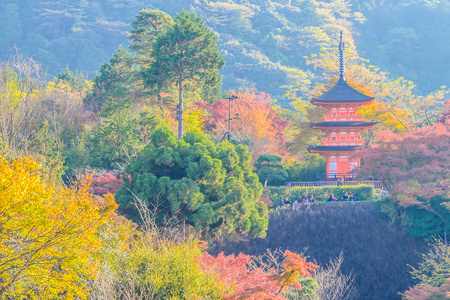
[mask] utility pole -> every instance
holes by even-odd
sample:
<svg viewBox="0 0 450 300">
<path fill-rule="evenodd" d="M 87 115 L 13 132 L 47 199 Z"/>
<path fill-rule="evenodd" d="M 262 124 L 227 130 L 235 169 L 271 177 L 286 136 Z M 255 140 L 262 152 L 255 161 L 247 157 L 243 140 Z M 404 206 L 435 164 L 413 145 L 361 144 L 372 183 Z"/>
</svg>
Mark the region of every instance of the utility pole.
<svg viewBox="0 0 450 300">
<path fill-rule="evenodd" d="M 232 95 L 226 99 L 230 100 L 229 101 L 229 117 L 227 121 L 228 121 L 228 129 L 227 131 L 221 140 L 221 142 L 223 141 L 226 136 L 227 138 L 227 140 L 230 141 L 231 133 L 231 120 L 235 119 L 239 119 L 239 115 L 237 112 L 236 115 L 234 118 L 231 118 L 231 101 L 237 99 L 237 96 L 233 95 Z"/>
</svg>

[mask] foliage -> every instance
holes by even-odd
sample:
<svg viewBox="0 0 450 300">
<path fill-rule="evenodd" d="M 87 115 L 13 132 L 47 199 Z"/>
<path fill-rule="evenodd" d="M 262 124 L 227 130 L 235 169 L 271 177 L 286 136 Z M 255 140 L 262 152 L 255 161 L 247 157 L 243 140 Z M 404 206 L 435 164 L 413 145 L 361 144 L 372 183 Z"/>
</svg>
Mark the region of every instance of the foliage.
<svg viewBox="0 0 450 300">
<path fill-rule="evenodd" d="M 375 195 L 375 188 L 371 185 L 363 185 L 363 184 L 354 186 L 352 185 L 317 187 L 267 187 L 270 191 L 270 197 L 275 203 L 279 202 L 277 200 L 281 197 L 287 197 L 292 201 L 295 199 L 301 200 L 303 196 L 313 195 L 316 201 L 325 202 L 328 198 L 332 194 L 339 198 L 346 193 L 353 193 L 358 196 L 359 200 L 368 201 L 373 200 Z"/>
<path fill-rule="evenodd" d="M 110 193 L 111 194 L 115 194 L 120 188 L 120 187 L 123 183 L 124 182 L 120 177 L 112 175 L 111 173 L 107 173 L 106 175 L 102 176 L 93 177 L 90 187 L 90 192 L 97 195 L 102 195 Z"/>
<path fill-rule="evenodd" d="M 101 241 L 97 235 L 97 230 L 106 220 L 111 211 L 116 208 L 112 196 L 107 194 L 107 201 L 112 203 L 108 209 L 102 212 L 95 204 L 88 191 L 89 185 L 85 183 L 69 188 L 54 186 L 43 179 L 38 164 L 25 156 L 10 163 L 3 158 L 0 158 L 0 200 L 2 209 L 0 213 L 0 225 L 2 229 L 0 235 L 0 270 L 1 276 L 0 294 L 2 298 L 19 299 L 37 298 L 48 299 L 63 297 L 68 299 L 78 297 L 83 299 L 87 297 L 87 288 L 84 280 L 95 278 L 99 261 L 94 254 L 101 249 Z"/>
<path fill-rule="evenodd" d="M 194 81 L 201 86 L 203 95 L 207 95 L 207 90 L 220 86 L 221 80 L 218 71 L 223 67 L 224 62 L 218 50 L 217 43 L 217 39 L 210 29 L 204 25 L 204 21 L 193 13 L 189 13 L 184 10 L 176 16 L 173 24 L 169 24 L 164 34 L 158 35 L 154 44 L 152 53 L 154 59 L 150 65 L 150 67 L 143 70 L 144 83 L 148 86 L 157 86 L 163 83 L 172 83 L 178 85 L 178 112 L 177 110 L 179 124 L 178 133 L 178 138 L 181 139 L 183 135 L 183 91 L 188 82 Z"/>
<path fill-rule="evenodd" d="M 422 286 L 426 285 L 436 287 L 440 286 L 445 283 L 450 276 L 450 250 L 449 245 L 445 244 L 443 240 L 439 239 L 435 239 L 430 245 L 428 252 L 420 255 L 422 259 L 417 268 L 411 267 L 411 274 L 414 279 L 417 280 L 417 286 Z"/>
<path fill-rule="evenodd" d="M 252 170 L 251 155 L 245 147 L 240 145 L 236 147 L 227 142 L 221 143 L 216 146 L 201 132 L 188 132 L 182 140 L 176 141 L 172 131 L 166 126 L 159 126 L 151 136 L 151 142 L 138 154 L 136 159 L 124 171 L 131 175 L 132 179 L 126 181 L 116 195 L 122 213 L 135 220 L 139 218 L 132 204 L 135 196 L 145 201 L 147 205 L 155 208 L 158 213 L 159 222 L 174 217 L 180 221 L 195 227 L 195 229 L 216 234 L 223 232 L 249 232 L 254 235 L 264 236 L 267 225 L 267 206 L 263 203 L 258 201 L 262 191 L 262 187 Z"/>
<path fill-rule="evenodd" d="M 160 227 L 156 225 L 154 212 L 149 210 L 141 200 L 137 199 L 135 204 L 143 220 L 140 227 L 136 230 L 128 230 L 128 238 L 121 243 L 109 241 L 108 252 L 104 253 L 100 272 L 101 276 L 91 283 L 91 299 L 198 299 L 220 299 L 220 294 L 226 290 L 216 278 L 203 271 L 197 258 L 202 255 L 205 243 L 198 240 L 193 236 L 181 231 L 172 223 L 166 223 Z M 113 235 L 117 231 L 117 223 L 116 227 L 107 235 Z"/>
<path fill-rule="evenodd" d="M 224 299 L 287 299 L 282 296 L 284 292 L 291 286 L 297 290 L 301 290 L 301 285 L 298 280 L 304 278 L 311 278 L 311 273 L 319 267 L 296 254 L 286 250 L 284 260 L 281 264 L 279 270 L 272 268 L 266 271 L 261 267 L 250 269 L 251 257 L 241 253 L 236 257 L 233 255 L 225 256 L 222 251 L 215 257 L 205 253 L 200 258 L 200 262 L 204 270 L 218 275 L 219 280 L 228 290 L 227 294 L 223 295 Z"/>
<path fill-rule="evenodd" d="M 326 173 L 326 158 L 320 155 L 312 153 L 309 153 L 300 159 L 290 158 L 286 160 L 283 166 L 284 170 L 287 172 L 288 176 L 286 180 L 288 182 L 308 181 L 312 181 L 316 180 L 316 173 Z"/>
<path fill-rule="evenodd" d="M 270 96 L 264 93 L 259 93 L 253 89 L 247 89 L 243 91 L 230 91 L 230 94 L 237 96 L 237 99 L 232 101 L 231 106 L 231 126 L 232 138 L 243 145 L 247 145 L 253 157 L 258 157 L 263 154 L 270 154 L 282 156 L 287 155 L 286 148 L 286 141 L 284 133 L 290 122 L 277 115 L 276 111 L 270 106 L 271 100 Z M 229 101 L 226 99 L 221 99 L 211 105 L 205 102 L 197 102 L 196 104 L 210 114 L 205 117 L 205 130 L 209 132 L 213 132 L 216 140 L 220 140 L 228 129 Z"/>
<path fill-rule="evenodd" d="M 450 134 L 442 124 L 425 127 L 412 133 L 406 134 L 402 137 L 394 134 L 383 133 L 378 144 L 362 152 L 358 155 L 364 157 L 364 164 L 357 173 L 362 177 L 371 177 L 381 181 L 387 190 L 392 201 L 407 212 L 402 221 L 413 235 L 429 237 L 442 234 L 446 240 L 447 225 L 449 214 L 446 208 L 449 200 L 448 195 L 450 139 Z"/>
<path fill-rule="evenodd" d="M 264 181 L 264 187 L 267 187 L 268 182 L 271 178 L 270 185 L 280 185 L 284 184 L 284 181 L 288 174 L 283 170 L 283 166 L 279 163 L 283 160 L 280 156 L 264 154 L 258 157 L 257 161 L 255 165 L 257 173 L 260 179 L 260 182 Z M 264 175 L 267 174 L 265 181 L 264 179 Z M 274 174 L 270 174 L 272 170 Z"/>
<path fill-rule="evenodd" d="M 430 286 L 423 286 L 419 287 L 411 288 L 404 293 L 404 297 L 408 300 L 412 300 L 433 299 L 449 299 L 450 283 L 450 279 L 447 279 L 442 285 L 438 287 Z"/>
<path fill-rule="evenodd" d="M 370 202 L 341 203 L 325 205 L 300 205 L 297 210 L 287 207 L 269 212 L 269 227 L 265 238 L 244 239 L 237 237 L 219 238 L 212 242 L 208 252 L 213 256 L 224 250 L 225 255 L 242 252 L 247 255 L 257 256 L 280 248 L 298 253 L 322 267 L 319 272 L 323 271 L 322 275 L 318 274 L 312 274 L 314 279 L 318 281 L 320 288 L 314 291 L 323 299 L 400 299 L 399 292 L 403 292 L 413 285 L 414 281 L 407 271 L 409 265 L 416 267 L 420 260 L 417 253 L 421 253 L 428 247 L 421 239 L 415 239 L 406 234 L 403 230 L 393 227 L 387 220 L 377 216 L 377 208 Z M 341 262 L 339 270 L 330 266 L 330 258 L 335 262 L 342 252 L 345 259 Z M 347 288 L 353 291 L 348 298 L 342 293 Z"/>
</svg>

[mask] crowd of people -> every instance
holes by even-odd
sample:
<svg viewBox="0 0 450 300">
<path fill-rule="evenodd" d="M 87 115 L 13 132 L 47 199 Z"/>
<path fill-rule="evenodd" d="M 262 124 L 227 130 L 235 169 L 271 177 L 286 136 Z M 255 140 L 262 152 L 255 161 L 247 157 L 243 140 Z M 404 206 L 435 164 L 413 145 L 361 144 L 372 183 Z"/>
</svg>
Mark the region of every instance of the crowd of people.
<svg viewBox="0 0 450 300">
<path fill-rule="evenodd" d="M 329 198 L 325 201 L 327 202 L 348 201 L 359 201 L 359 198 L 357 194 L 351 193 L 346 192 L 346 193 L 339 198 L 337 198 L 334 194 L 330 194 Z M 307 196 L 302 196 L 300 201 L 297 197 L 292 203 L 292 207 L 295 209 L 298 208 L 300 204 L 313 203 L 316 201 L 313 195 L 311 194 Z M 278 207 L 282 207 L 286 205 L 291 205 L 289 198 L 285 197 L 281 197 L 278 203 Z"/>
</svg>

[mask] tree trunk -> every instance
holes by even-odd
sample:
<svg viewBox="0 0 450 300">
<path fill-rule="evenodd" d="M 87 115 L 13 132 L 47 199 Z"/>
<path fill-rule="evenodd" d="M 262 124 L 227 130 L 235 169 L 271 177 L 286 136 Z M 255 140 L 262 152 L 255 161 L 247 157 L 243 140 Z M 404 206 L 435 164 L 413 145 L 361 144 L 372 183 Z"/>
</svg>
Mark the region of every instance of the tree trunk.
<svg viewBox="0 0 450 300">
<path fill-rule="evenodd" d="M 183 84 L 182 80 L 180 79 L 178 83 L 179 83 L 179 95 L 178 114 L 178 139 L 181 139 L 183 136 L 183 88 L 182 84 Z"/>
<path fill-rule="evenodd" d="M 267 187 L 267 185 L 270 175 L 270 165 L 268 168 L 268 172 L 267 177 L 264 184 L 264 187 Z"/>
</svg>

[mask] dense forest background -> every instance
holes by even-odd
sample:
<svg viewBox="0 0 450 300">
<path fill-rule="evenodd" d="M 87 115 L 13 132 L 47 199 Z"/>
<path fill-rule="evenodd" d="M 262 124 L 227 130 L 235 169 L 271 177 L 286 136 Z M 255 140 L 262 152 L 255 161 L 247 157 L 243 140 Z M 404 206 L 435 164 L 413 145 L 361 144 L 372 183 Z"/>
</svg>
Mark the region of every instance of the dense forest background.
<svg viewBox="0 0 450 300">
<path fill-rule="evenodd" d="M 142 8 L 158 9 L 173 16 L 183 9 L 195 12 L 219 37 L 219 49 L 226 63 L 221 72 L 223 79 L 222 91 L 241 88 L 253 88 L 270 94 L 284 107 L 288 107 L 289 99 L 284 96 L 291 86 L 298 82 L 309 84 L 321 81 L 329 75 L 323 70 L 316 70 L 306 62 L 308 57 L 320 54 L 337 46 L 339 31 L 343 30 L 347 48 L 352 54 L 352 59 L 369 59 L 371 64 L 390 74 L 391 78 L 402 77 L 415 82 L 415 94 L 425 94 L 444 86 L 450 77 L 448 53 L 447 52 L 450 1 L 420 0 L 395 0 L 391 1 L 377 0 L 330 0 L 326 1 L 304 0 L 188 0 L 184 1 L 170 0 L 81 0 L 75 1 L 5 0 L 0 3 L 0 59 L 6 60 L 17 51 L 43 64 L 50 77 L 56 76 L 66 67 L 84 74 L 87 79 L 93 79 L 101 64 L 109 60 L 119 46 L 128 47 L 127 33 L 131 30 L 131 23 Z"/>
</svg>

